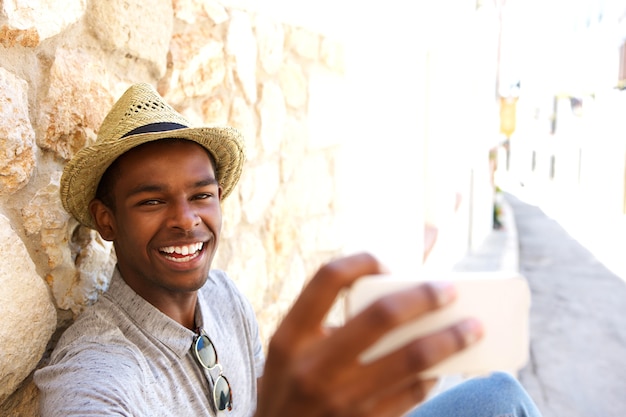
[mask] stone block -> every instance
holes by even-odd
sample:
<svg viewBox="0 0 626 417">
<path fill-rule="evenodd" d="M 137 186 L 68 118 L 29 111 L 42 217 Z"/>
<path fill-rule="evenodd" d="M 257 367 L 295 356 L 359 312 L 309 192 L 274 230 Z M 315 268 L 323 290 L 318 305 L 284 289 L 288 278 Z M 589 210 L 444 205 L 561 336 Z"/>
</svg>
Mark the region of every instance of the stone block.
<svg viewBox="0 0 626 417">
<path fill-rule="evenodd" d="M 0 315 L 2 322 L 0 329 L 0 338 L 2 345 L 0 352 L 0 403 L 4 402 L 34 369 L 44 353 L 47 343 L 56 328 L 56 311 L 44 282 L 37 273 L 36 268 L 24 244 L 12 227 L 8 218 L 0 215 L 0 252 L 6 255 L 0 265 Z"/>
<path fill-rule="evenodd" d="M 150 2 L 130 2 L 126 0 L 108 0 L 106 1 L 91 1 L 86 12 L 86 22 L 90 30 L 105 50 L 114 51 L 122 55 L 135 57 L 145 62 L 150 67 L 153 74 L 156 78 L 162 77 L 166 71 L 167 56 L 173 29 L 173 8 L 171 0 L 154 0 Z"/>
<path fill-rule="evenodd" d="M 40 39 L 39 35 L 36 29 L 30 28 L 24 30 L 11 27 L 5 24 L 5 25 L 0 26 L 0 44 L 5 48 L 12 48 L 16 46 L 21 46 L 27 48 L 33 48 L 39 45 Z"/>
<path fill-rule="evenodd" d="M 19 388 L 3 402 L 0 405 L 0 414 L 4 417 L 22 417 L 27 416 L 34 417 L 39 416 L 39 405 L 38 390 L 30 375 Z"/>
<path fill-rule="evenodd" d="M 228 13 L 224 7 L 219 1 L 213 0 L 172 0 L 175 17 L 182 20 L 186 23 L 192 25 L 197 23 L 201 19 L 207 17 L 215 24 L 221 24 L 229 19 Z"/>
<path fill-rule="evenodd" d="M 27 93 L 28 89 L 26 81 L 18 78 L 4 69 L 0 67 L 0 121 L 0 164 L 0 194 L 11 194 L 24 187 L 29 180 L 35 167 L 35 134 L 29 118 Z"/>
<path fill-rule="evenodd" d="M 70 159 L 73 154 L 86 145 L 95 141 L 96 133 L 102 121 L 113 103 L 113 98 L 110 92 L 106 68 L 85 50 L 80 48 L 60 48 L 56 52 L 49 74 L 49 87 L 46 95 L 42 98 L 39 108 L 40 113 L 38 129 L 41 133 L 36 141 L 41 148 L 55 152 L 58 156 L 64 159 Z"/>
<path fill-rule="evenodd" d="M 40 233 L 44 230 L 62 230 L 70 217 L 62 206 L 60 195 L 59 193 L 61 172 L 57 171 L 51 175 L 49 183 L 38 190 L 33 197 L 22 209 L 22 219 L 24 228 L 27 234 L 32 235 Z"/>
<path fill-rule="evenodd" d="M 220 24 L 226 22 L 230 17 L 224 6 L 223 6 L 219 0 L 203 0 L 201 3 L 204 10 L 210 19 L 216 24 Z"/>
<path fill-rule="evenodd" d="M 86 8 L 86 0 L 4 0 L 1 4 L 3 14 L 7 19 L 7 24 L 0 29 L 0 43 L 6 47 L 11 47 L 17 44 L 24 47 L 36 47 L 42 41 L 60 33 L 83 16 Z"/>
<path fill-rule="evenodd" d="M 181 33 L 175 33 L 172 38 L 171 53 L 171 85 L 175 85 L 181 89 L 184 96 L 175 100 L 181 101 L 185 98 L 211 95 L 216 88 L 224 83 L 226 72 L 224 49 L 224 44 L 221 39 L 216 39 L 210 27 L 198 26 Z"/>
<path fill-rule="evenodd" d="M 259 59 L 262 69 L 270 75 L 276 74 L 283 64 L 284 56 L 285 33 L 282 25 L 274 22 L 269 19 L 261 17 L 257 17 L 254 22 L 254 30 L 257 38 Z"/>
<path fill-rule="evenodd" d="M 75 315 L 79 314 L 85 307 L 95 302 L 98 298 L 108 287 L 116 259 L 112 250 L 111 242 L 104 241 L 96 231 L 78 225 L 74 219 L 70 219 L 66 229 L 50 233 L 48 239 L 42 238 L 42 246 L 46 253 L 51 253 L 54 247 L 61 245 L 64 262 L 50 271 L 46 277 L 59 308 L 72 311 Z"/>
<path fill-rule="evenodd" d="M 205 123 L 223 125 L 228 123 L 229 113 L 230 107 L 226 97 L 222 94 L 218 94 L 214 95 L 211 95 L 201 102 L 202 117 Z"/>
</svg>

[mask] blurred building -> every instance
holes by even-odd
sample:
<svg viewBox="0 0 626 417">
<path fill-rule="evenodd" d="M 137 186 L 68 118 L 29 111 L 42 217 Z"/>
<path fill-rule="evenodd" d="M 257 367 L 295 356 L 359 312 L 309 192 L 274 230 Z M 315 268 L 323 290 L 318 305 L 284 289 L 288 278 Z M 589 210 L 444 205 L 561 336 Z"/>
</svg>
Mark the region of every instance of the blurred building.
<svg viewBox="0 0 626 417">
<path fill-rule="evenodd" d="M 508 46 L 515 59 L 522 86 L 517 113 L 518 129 L 511 141 L 513 178 L 528 187 L 543 188 L 573 207 L 585 206 L 586 212 L 600 218 L 622 216 L 626 211 L 626 131 L 621 120 L 626 109 L 626 96 L 623 91 L 626 81 L 625 51 L 626 35 L 626 2 L 622 0 L 599 2 L 592 1 L 562 4 L 555 2 L 540 5 L 516 0 L 511 3 L 505 26 L 509 23 L 516 32 Z M 532 22 L 534 37 L 525 28 Z"/>
</svg>

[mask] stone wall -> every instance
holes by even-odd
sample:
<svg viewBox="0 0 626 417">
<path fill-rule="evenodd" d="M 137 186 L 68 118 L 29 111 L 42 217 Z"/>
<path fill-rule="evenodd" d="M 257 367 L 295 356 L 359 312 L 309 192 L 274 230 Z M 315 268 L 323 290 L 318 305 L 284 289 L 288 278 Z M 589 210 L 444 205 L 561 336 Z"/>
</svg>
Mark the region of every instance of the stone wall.
<svg viewBox="0 0 626 417">
<path fill-rule="evenodd" d="M 0 247 L 5 258 L 0 265 L 0 415 L 37 416 L 37 393 L 32 381 L 32 371 L 43 364 L 56 339 L 73 319 L 105 290 L 114 261 L 110 245 L 92 232 L 81 227 L 63 211 L 58 194 L 60 173 L 65 162 L 78 150 L 94 141 L 101 121 L 112 104 L 132 82 L 151 82 L 165 98 L 195 125 L 207 123 L 229 124 L 241 129 L 246 137 L 247 161 L 238 189 L 224 203 L 224 232 L 214 267 L 226 269 L 252 301 L 259 318 L 264 339 L 268 337 L 307 278 L 323 262 L 342 251 L 336 220 L 337 191 L 333 178 L 336 168 L 338 143 L 312 138 L 308 127 L 309 83 L 342 78 L 343 60 L 341 44 L 319 34 L 241 10 L 231 9 L 214 0 L 154 0 L 148 3 L 134 0 L 0 0 Z"/>
</svg>

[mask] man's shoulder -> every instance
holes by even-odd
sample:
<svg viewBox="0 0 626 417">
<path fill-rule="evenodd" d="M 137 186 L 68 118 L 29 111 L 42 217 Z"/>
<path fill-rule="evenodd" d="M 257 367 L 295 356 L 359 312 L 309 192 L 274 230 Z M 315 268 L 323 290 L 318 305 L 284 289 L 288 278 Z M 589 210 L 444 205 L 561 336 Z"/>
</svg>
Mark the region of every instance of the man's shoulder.
<svg viewBox="0 0 626 417">
<path fill-rule="evenodd" d="M 121 312 L 117 310 L 115 304 L 102 297 L 98 302 L 86 308 L 76 319 L 63 333 L 56 346 L 51 359 L 60 359 L 59 356 L 69 351 L 76 353 L 82 350 L 89 351 L 93 346 L 97 346 L 99 351 L 106 349 L 112 352 L 126 353 L 130 353 L 131 346 L 128 342 L 122 329 L 123 322 L 125 321 Z"/>
<path fill-rule="evenodd" d="M 152 382 L 149 377 L 148 366 L 140 351 L 126 338 L 122 330 L 107 310 L 101 308 L 100 302 L 86 310 L 64 331 L 47 364 L 35 372 L 34 380 L 42 395 L 42 409 L 45 415 L 130 415 L 126 407 L 131 405 L 141 409 L 143 398 L 143 388 Z M 68 411 L 73 409 L 75 414 Z"/>
</svg>

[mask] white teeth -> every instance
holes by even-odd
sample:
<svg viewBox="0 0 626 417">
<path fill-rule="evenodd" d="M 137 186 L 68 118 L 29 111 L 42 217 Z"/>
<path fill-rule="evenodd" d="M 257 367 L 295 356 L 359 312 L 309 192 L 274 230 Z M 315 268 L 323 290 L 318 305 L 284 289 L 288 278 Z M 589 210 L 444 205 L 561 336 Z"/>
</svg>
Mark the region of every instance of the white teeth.
<svg viewBox="0 0 626 417">
<path fill-rule="evenodd" d="M 202 249 L 204 242 L 198 242 L 193 244 L 182 246 L 172 246 L 160 248 L 160 251 L 166 253 L 170 254 L 174 253 L 185 256 L 196 253 Z"/>
</svg>

